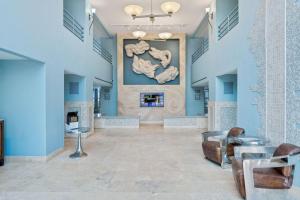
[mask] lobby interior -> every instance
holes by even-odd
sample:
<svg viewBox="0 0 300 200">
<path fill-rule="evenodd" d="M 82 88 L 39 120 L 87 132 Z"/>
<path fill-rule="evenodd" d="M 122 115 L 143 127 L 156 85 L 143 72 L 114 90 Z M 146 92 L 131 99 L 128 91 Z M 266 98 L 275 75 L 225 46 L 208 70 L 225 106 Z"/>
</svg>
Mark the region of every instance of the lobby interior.
<svg viewBox="0 0 300 200">
<path fill-rule="evenodd" d="M 300 200 L 300 16 L 300 0 L 294 0 L 90 0 L 24 1 L 10 0 L 0 2 L 0 200 L 54 199 L 59 200 L 74 199 L 143 200 L 197 200 L 202 199 L 227 200 L 251 200 L 272 199 Z"/>
</svg>

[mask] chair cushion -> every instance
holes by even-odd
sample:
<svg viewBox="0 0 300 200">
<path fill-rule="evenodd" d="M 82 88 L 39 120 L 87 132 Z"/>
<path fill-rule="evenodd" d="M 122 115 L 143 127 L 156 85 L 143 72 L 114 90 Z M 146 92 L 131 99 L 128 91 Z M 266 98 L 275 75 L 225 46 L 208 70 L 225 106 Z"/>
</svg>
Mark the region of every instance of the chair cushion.
<svg viewBox="0 0 300 200">
<path fill-rule="evenodd" d="M 233 128 L 231 128 L 228 134 L 229 137 L 236 137 L 240 135 L 245 133 L 245 130 L 243 128 L 235 127 Z"/>
<path fill-rule="evenodd" d="M 256 188 L 277 189 L 288 189 L 292 186 L 293 178 L 292 176 L 290 177 L 283 176 L 278 170 L 269 168 L 265 168 L 267 169 L 254 169 L 254 184 Z M 234 179 L 237 187 L 242 197 L 244 198 L 246 197 L 245 186 L 244 173 L 243 168 L 243 164 L 242 160 L 233 159 L 232 162 L 232 167 Z"/>
<path fill-rule="evenodd" d="M 223 163 L 222 162 L 222 158 L 221 153 L 220 143 L 215 141 L 204 141 L 202 144 L 203 152 L 206 158 L 210 160 L 219 164 Z"/>
<path fill-rule="evenodd" d="M 273 155 L 274 157 L 279 156 L 283 156 L 299 154 L 300 152 L 300 147 L 291 144 L 283 143 L 285 144 L 281 144 L 276 150 Z M 290 167 L 277 168 L 275 169 L 279 171 L 278 172 L 287 177 L 289 177 L 293 174 L 294 168 L 294 166 L 288 166 Z"/>
</svg>

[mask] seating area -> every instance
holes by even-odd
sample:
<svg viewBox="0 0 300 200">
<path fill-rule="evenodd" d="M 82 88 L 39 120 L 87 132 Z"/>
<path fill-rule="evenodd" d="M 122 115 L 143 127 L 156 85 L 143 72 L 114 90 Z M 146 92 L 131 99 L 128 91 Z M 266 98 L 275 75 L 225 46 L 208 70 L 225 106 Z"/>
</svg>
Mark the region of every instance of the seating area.
<svg viewBox="0 0 300 200">
<path fill-rule="evenodd" d="M 300 165 L 300 147 L 290 144 L 285 143 L 275 147 L 268 146 L 267 142 L 248 144 L 250 143 L 243 143 L 245 132 L 243 128 L 234 127 L 228 131 L 220 132 L 207 132 L 203 133 L 203 138 L 202 147 L 205 158 L 219 165 L 224 168 L 226 164 L 232 164 L 232 171 L 236 186 L 242 198 L 249 200 L 253 200 L 267 198 L 272 191 L 271 190 L 280 190 L 284 193 L 293 186 L 295 167 Z M 252 140 L 255 138 L 249 138 L 253 141 L 263 141 L 263 139 Z M 268 189 L 262 192 L 259 188 Z M 210 138 L 214 139 L 220 141 L 211 141 Z"/>
<path fill-rule="evenodd" d="M 0 200 L 82 200 L 243 200 L 300 200 L 300 27 L 300 0 L 94 0 L 49 0 L 45 1 L 31 0 L 0 0 Z"/>
<path fill-rule="evenodd" d="M 299 165 L 300 157 L 300 147 L 290 144 L 282 144 L 279 146 L 274 148 L 271 147 L 238 147 L 235 153 L 239 153 L 235 157 L 232 162 L 232 169 L 234 178 L 238 189 L 242 197 L 247 199 L 252 200 L 263 198 L 267 196 L 271 191 L 262 191 L 258 188 L 273 189 L 281 190 L 285 192 L 284 190 L 289 189 L 293 186 L 294 174 L 295 169 L 296 165 Z M 248 155 L 254 154 L 259 155 L 257 154 L 263 155 L 262 158 L 255 159 L 251 158 L 244 157 L 245 154 Z M 273 149 L 275 149 L 273 155 L 271 155 Z"/>
<path fill-rule="evenodd" d="M 236 127 L 231 129 L 230 130 L 226 136 L 226 131 L 222 132 L 207 132 L 203 133 L 203 141 L 202 146 L 205 157 L 205 158 L 210 160 L 224 167 L 225 163 L 229 163 L 232 156 L 234 156 L 234 147 L 242 144 L 242 142 L 238 140 L 232 140 L 232 138 L 237 138 L 245 134 L 245 129 Z M 210 141 L 211 138 L 218 140 L 219 141 Z"/>
</svg>

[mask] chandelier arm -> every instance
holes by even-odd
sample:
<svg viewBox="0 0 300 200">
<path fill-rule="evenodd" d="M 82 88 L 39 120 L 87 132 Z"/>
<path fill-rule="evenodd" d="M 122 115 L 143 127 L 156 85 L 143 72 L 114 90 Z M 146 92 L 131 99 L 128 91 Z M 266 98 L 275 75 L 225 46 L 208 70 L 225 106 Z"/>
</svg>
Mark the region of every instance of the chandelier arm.
<svg viewBox="0 0 300 200">
<path fill-rule="evenodd" d="M 150 14 L 146 15 L 141 15 L 137 16 L 133 16 L 132 15 L 133 19 L 142 18 L 146 18 L 155 17 L 153 18 L 160 17 L 170 17 L 173 15 L 171 14 L 161 14 L 153 15 Z"/>
<path fill-rule="evenodd" d="M 152 16 L 151 14 L 147 14 L 149 15 L 145 15 L 133 16 L 134 19 L 139 18 L 148 18 Z"/>
<path fill-rule="evenodd" d="M 154 17 L 172 17 L 172 13 L 168 14 L 156 14 L 152 16 Z"/>
</svg>

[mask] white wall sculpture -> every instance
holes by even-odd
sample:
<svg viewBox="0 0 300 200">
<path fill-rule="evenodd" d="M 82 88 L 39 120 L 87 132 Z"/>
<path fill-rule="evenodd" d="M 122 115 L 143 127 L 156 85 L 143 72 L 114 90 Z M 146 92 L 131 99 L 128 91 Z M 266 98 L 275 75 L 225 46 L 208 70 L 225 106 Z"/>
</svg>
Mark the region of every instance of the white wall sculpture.
<svg viewBox="0 0 300 200">
<path fill-rule="evenodd" d="M 128 57 L 132 57 L 135 55 L 133 54 L 138 55 L 139 55 L 144 53 L 150 49 L 150 45 L 146 42 L 144 41 L 140 41 L 139 43 L 135 44 L 129 44 L 125 46 L 126 53 Z"/>
<path fill-rule="evenodd" d="M 178 75 L 179 75 L 178 68 L 174 67 L 175 66 L 170 66 L 170 67 L 166 69 L 166 70 L 155 77 L 155 78 L 158 82 L 159 84 L 163 84 L 170 81 L 175 80 Z"/>
<path fill-rule="evenodd" d="M 135 55 L 134 56 L 134 60 L 132 66 L 133 71 L 138 74 L 144 74 L 148 77 L 151 78 L 155 78 L 155 72 L 159 65 L 155 64 L 154 66 L 151 62 L 151 61 L 140 59 Z"/>
<path fill-rule="evenodd" d="M 170 51 L 168 50 L 162 50 L 162 51 L 157 49 L 153 47 L 151 47 L 151 51 L 150 49 L 149 53 L 152 57 L 156 59 L 161 60 L 161 63 L 164 68 L 165 68 L 171 63 L 172 55 Z"/>
<path fill-rule="evenodd" d="M 165 84 L 165 83 L 176 79 L 176 78 L 179 74 L 178 68 L 177 68 L 173 66 L 167 67 L 171 64 L 172 55 L 171 51 L 167 50 L 159 50 L 155 48 L 150 46 L 147 42 L 143 41 L 138 42 L 140 43 L 134 44 L 127 44 L 125 47 L 126 53 L 128 57 L 133 57 L 132 69 L 135 73 L 139 74 L 143 74 L 150 78 L 155 79 L 160 84 Z M 156 76 L 155 75 L 156 70 L 158 69 L 160 65 L 156 64 L 152 64 L 150 60 L 145 60 L 136 56 L 139 55 L 143 54 L 147 51 L 154 59 L 161 61 L 161 65 L 166 69 L 163 72 Z"/>
</svg>

